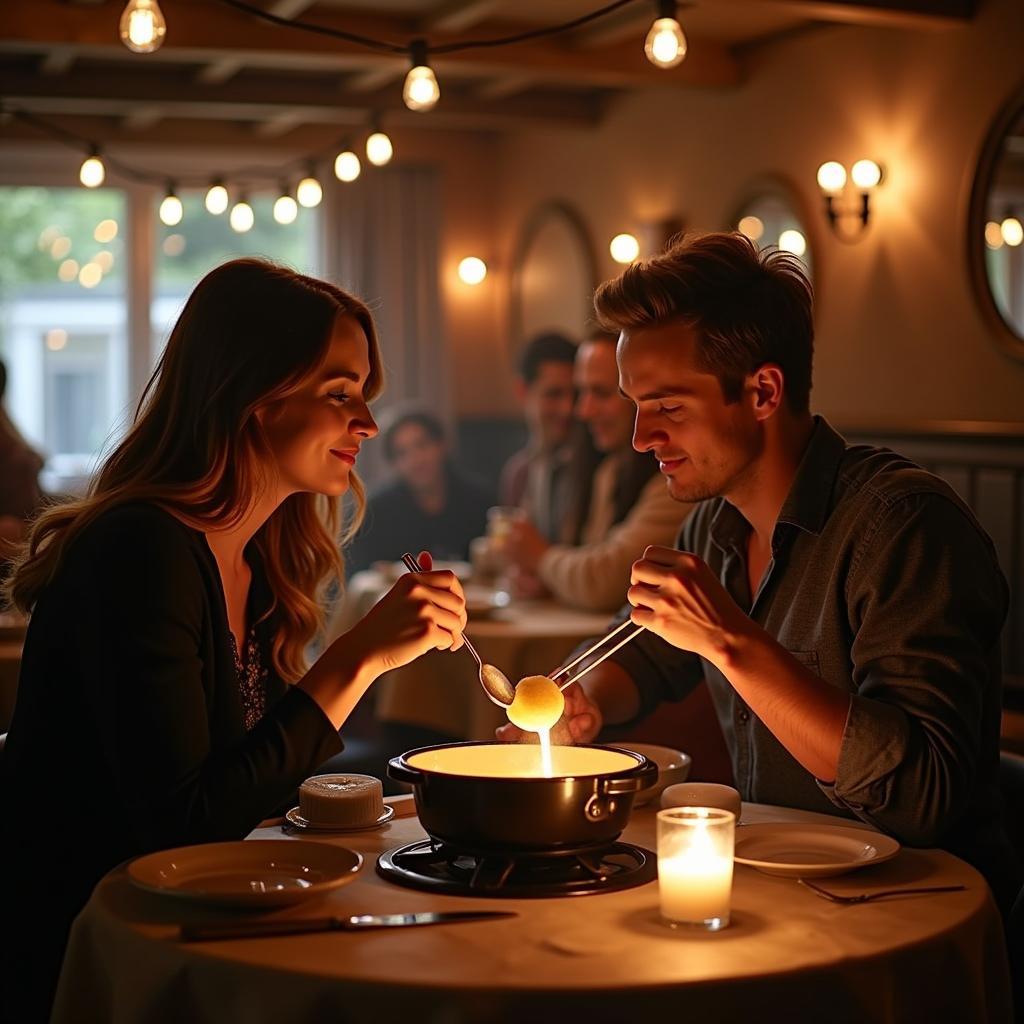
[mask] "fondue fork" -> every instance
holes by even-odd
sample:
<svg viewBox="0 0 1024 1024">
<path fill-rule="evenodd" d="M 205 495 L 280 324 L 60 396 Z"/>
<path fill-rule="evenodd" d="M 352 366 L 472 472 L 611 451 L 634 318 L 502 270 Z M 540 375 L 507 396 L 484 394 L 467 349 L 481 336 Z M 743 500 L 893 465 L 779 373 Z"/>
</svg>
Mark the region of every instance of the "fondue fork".
<svg viewBox="0 0 1024 1024">
<path fill-rule="evenodd" d="M 586 674 L 642 632 L 645 627 L 638 626 L 622 640 L 605 652 L 597 659 L 563 682 L 558 684 L 560 690 L 565 690 L 568 686 L 582 678 Z M 564 674 L 632 624 L 631 619 L 627 619 L 616 628 L 597 641 L 575 659 L 557 670 L 548 677 L 555 681 L 560 676 Z"/>
<path fill-rule="evenodd" d="M 515 698 L 515 689 L 508 678 L 497 667 L 483 661 L 467 635 L 463 633 L 464 645 L 476 660 L 478 667 L 478 677 L 481 685 L 490 700 L 501 708 L 508 708 Z M 408 552 L 403 554 L 401 560 L 412 573 L 421 572 L 422 570 L 415 556 Z"/>
</svg>

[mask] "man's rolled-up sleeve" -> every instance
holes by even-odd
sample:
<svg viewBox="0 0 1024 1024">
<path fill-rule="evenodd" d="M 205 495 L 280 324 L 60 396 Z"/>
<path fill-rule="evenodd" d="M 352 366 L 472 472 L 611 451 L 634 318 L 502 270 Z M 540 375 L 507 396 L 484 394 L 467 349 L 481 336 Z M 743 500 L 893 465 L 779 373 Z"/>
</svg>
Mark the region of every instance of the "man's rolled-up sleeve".
<svg viewBox="0 0 1024 1024">
<path fill-rule="evenodd" d="M 834 783 L 818 783 L 833 802 L 911 845 L 936 845 L 967 811 L 982 750 L 986 712 L 999 697 L 998 643 L 1008 604 L 1007 588 L 989 541 L 963 509 L 943 495 L 931 493 L 904 496 L 880 510 L 875 530 L 867 531 L 853 559 L 847 581 L 847 604 L 852 634 L 853 691 Z"/>
</svg>

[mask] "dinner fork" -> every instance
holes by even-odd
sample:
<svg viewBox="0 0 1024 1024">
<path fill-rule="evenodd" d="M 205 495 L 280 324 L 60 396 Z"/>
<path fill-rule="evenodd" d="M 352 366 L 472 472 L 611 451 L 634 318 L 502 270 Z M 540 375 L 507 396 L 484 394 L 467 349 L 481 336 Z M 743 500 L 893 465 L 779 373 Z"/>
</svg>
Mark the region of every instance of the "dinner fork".
<svg viewBox="0 0 1024 1024">
<path fill-rule="evenodd" d="M 838 894 L 825 889 L 804 878 L 799 878 L 798 882 L 820 897 L 835 903 L 849 905 L 863 903 L 887 897 L 902 895 L 960 891 L 967 888 L 963 885 L 901 888 L 878 891 L 878 892 L 849 895 Z"/>
</svg>

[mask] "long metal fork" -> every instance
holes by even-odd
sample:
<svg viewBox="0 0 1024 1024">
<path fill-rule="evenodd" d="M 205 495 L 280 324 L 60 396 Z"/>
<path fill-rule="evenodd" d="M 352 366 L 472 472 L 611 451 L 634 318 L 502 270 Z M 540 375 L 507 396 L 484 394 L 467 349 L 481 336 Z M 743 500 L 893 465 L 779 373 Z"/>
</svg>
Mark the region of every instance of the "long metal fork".
<svg viewBox="0 0 1024 1024">
<path fill-rule="evenodd" d="M 965 890 L 966 886 L 960 885 L 900 888 L 878 891 L 878 892 L 849 895 L 838 894 L 825 889 L 804 878 L 799 878 L 798 882 L 820 897 L 835 903 L 847 905 L 858 904 L 893 896 L 959 891 Z"/>
<path fill-rule="evenodd" d="M 615 629 L 598 640 L 589 648 L 572 661 L 552 673 L 549 678 L 555 681 L 591 654 L 632 624 L 631 620 L 627 619 Z M 564 690 L 570 685 L 575 682 L 637 636 L 645 627 L 639 626 L 621 641 L 573 676 L 558 684 L 560 690 Z"/>
</svg>

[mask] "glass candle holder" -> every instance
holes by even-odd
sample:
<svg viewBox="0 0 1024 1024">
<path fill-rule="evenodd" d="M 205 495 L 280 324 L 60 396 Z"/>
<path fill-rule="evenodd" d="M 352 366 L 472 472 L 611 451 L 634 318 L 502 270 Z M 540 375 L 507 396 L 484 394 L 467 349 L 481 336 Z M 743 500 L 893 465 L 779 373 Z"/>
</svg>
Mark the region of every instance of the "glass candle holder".
<svg viewBox="0 0 1024 1024">
<path fill-rule="evenodd" d="M 657 816 L 657 845 L 660 906 L 662 918 L 671 927 L 693 927 L 716 931 L 729 924 L 734 852 L 735 815 L 729 811 L 705 807 L 677 807 L 660 811 Z"/>
</svg>

